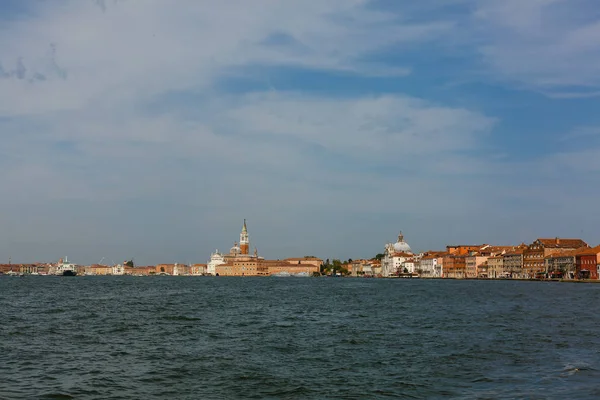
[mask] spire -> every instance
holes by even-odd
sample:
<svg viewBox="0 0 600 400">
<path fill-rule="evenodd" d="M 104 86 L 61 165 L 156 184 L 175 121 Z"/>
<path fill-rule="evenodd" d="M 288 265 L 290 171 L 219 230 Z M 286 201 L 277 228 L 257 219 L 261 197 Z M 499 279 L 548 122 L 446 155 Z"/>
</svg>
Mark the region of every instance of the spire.
<svg viewBox="0 0 600 400">
<path fill-rule="evenodd" d="M 240 244 L 241 254 L 245 255 L 249 254 L 249 236 L 247 230 L 246 221 L 244 218 L 244 221 L 242 231 L 240 234 Z"/>
<path fill-rule="evenodd" d="M 398 236 L 398 242 L 404 242 L 404 234 L 403 236 L 402 232 L 401 230 Z"/>
</svg>

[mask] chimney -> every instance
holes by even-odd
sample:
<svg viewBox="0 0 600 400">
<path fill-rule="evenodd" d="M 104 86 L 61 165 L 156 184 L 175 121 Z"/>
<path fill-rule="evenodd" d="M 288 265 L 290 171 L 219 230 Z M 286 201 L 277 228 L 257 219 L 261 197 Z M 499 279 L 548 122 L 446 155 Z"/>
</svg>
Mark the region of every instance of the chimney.
<svg viewBox="0 0 600 400">
<path fill-rule="evenodd" d="M 556 244 L 560 244 L 560 238 L 558 237 L 556 237 Z"/>
</svg>

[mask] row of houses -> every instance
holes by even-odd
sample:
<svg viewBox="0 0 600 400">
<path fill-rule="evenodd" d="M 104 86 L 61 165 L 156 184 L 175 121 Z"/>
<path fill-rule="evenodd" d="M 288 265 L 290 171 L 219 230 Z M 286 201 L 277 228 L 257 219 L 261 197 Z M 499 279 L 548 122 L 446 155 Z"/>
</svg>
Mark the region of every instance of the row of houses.
<svg viewBox="0 0 600 400">
<path fill-rule="evenodd" d="M 382 260 L 356 260 L 348 263 L 347 267 L 350 274 L 354 276 L 373 276 L 392 277 L 396 276 L 468 279 L 547 279 L 598 279 L 600 272 L 600 246 L 592 247 L 581 239 L 539 238 L 530 244 L 522 243 L 516 246 L 472 245 L 457 245 L 447 246 L 445 251 L 430 251 L 414 255 L 400 234 L 398 243 L 386 245 L 386 251 Z"/>
<path fill-rule="evenodd" d="M 126 264 L 109 265 L 95 264 L 86 266 L 75 265 L 76 275 L 83 276 L 127 275 L 138 276 L 158 275 L 187 276 L 217 275 L 222 276 L 266 276 L 284 274 L 309 276 L 319 272 L 322 260 L 315 257 L 289 258 L 284 260 L 266 260 L 262 258 L 238 257 L 209 268 L 209 264 L 158 264 L 154 266 L 131 266 Z M 59 264 L 6 264 L 0 265 L 0 273 L 11 275 L 59 275 Z"/>
<path fill-rule="evenodd" d="M 139 266 L 135 267 L 122 264 L 110 265 L 95 264 L 86 266 L 80 265 L 75 265 L 75 272 L 79 275 L 96 275 L 100 276 L 109 275 L 133 275 L 137 276 L 150 275 L 202 275 L 206 274 L 206 264 L 197 264 L 189 265 L 176 263 L 174 264 L 159 264 L 155 266 Z M 59 264 L 47 263 L 36 263 L 32 264 L 0 264 L 0 274 L 15 275 L 54 275 L 58 274 Z"/>
</svg>

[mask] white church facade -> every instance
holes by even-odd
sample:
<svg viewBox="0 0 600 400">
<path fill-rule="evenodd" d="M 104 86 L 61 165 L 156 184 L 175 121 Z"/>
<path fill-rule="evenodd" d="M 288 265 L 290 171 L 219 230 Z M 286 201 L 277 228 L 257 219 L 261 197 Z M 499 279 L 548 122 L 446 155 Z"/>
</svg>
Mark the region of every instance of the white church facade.
<svg viewBox="0 0 600 400">
<path fill-rule="evenodd" d="M 404 235 L 400 232 L 396 243 L 390 243 L 386 244 L 385 249 L 384 256 L 382 260 L 382 277 L 388 277 L 395 276 L 406 271 L 408 273 L 414 273 L 415 267 L 415 256 L 407 242 L 404 239 Z"/>
</svg>

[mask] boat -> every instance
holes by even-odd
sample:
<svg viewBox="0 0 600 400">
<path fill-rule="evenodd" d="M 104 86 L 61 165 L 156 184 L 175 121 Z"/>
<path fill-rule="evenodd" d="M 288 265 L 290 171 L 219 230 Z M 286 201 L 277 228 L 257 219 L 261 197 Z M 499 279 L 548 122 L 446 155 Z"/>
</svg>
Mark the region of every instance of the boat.
<svg viewBox="0 0 600 400">
<path fill-rule="evenodd" d="M 310 276 L 308 272 L 300 272 L 292 275 L 295 277 L 308 277 Z"/>
<path fill-rule="evenodd" d="M 282 272 L 275 273 L 270 276 L 279 277 L 289 277 L 292 275 L 289 272 L 285 271 L 280 271 Z"/>
<path fill-rule="evenodd" d="M 56 275 L 63 276 L 75 276 L 77 275 L 76 264 L 70 263 L 69 264 L 68 259 L 66 256 L 63 262 L 62 258 L 57 265 L 56 270 Z"/>
</svg>

